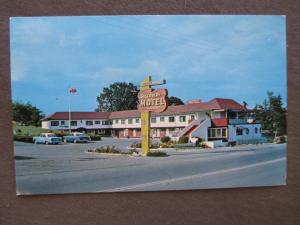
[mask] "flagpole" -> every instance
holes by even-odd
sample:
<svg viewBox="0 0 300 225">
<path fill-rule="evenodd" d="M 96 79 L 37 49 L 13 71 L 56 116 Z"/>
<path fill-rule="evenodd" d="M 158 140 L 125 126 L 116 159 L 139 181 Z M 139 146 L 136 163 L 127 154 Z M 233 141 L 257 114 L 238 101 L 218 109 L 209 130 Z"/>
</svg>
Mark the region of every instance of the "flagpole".
<svg viewBox="0 0 300 225">
<path fill-rule="evenodd" d="M 71 133 L 71 93 L 69 90 L 69 133 Z"/>
</svg>

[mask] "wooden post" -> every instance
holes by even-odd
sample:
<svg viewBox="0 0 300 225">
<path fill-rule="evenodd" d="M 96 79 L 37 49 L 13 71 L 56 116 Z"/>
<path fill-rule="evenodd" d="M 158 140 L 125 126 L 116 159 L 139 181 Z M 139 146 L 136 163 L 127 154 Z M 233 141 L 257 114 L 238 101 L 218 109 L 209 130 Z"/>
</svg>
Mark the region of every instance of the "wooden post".
<svg viewBox="0 0 300 225">
<path fill-rule="evenodd" d="M 150 126 L 151 112 L 142 112 L 141 115 L 141 126 L 142 144 L 142 150 L 144 155 L 147 155 L 150 151 L 150 136 L 151 128 Z M 146 84 L 150 84 L 152 79 L 151 76 L 149 76 L 144 80 L 142 81 L 140 89 L 142 91 L 146 90 L 151 89 L 151 85 L 144 85 Z"/>
</svg>

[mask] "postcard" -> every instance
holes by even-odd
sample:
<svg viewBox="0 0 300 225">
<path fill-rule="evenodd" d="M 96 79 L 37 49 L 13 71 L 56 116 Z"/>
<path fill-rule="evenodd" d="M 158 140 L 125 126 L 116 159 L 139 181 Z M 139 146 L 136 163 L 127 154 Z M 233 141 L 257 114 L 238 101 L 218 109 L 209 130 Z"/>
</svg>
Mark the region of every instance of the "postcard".
<svg viewBox="0 0 300 225">
<path fill-rule="evenodd" d="M 17 195 L 29 195 L 79 193 L 190 190 L 245 187 L 258 187 L 286 185 L 286 164 L 287 140 L 286 119 L 287 115 L 286 22 L 285 16 L 277 15 L 130 15 L 122 16 L 10 17 L 10 43 L 14 147 Z"/>
</svg>

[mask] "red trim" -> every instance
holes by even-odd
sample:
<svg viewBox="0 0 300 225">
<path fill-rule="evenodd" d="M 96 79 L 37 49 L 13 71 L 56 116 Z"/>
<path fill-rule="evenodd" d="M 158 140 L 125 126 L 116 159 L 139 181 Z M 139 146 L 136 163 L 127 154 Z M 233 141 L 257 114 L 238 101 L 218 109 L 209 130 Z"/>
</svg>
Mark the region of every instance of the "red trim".
<svg viewBox="0 0 300 225">
<path fill-rule="evenodd" d="M 228 122 L 227 118 L 216 118 L 211 120 L 212 124 L 212 127 L 223 127 L 228 126 Z"/>
</svg>

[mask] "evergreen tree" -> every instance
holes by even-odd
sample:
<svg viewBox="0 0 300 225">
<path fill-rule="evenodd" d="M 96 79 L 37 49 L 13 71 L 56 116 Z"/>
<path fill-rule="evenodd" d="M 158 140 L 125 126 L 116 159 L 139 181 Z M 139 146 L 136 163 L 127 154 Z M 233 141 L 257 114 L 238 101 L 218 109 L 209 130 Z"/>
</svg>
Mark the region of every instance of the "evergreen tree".
<svg viewBox="0 0 300 225">
<path fill-rule="evenodd" d="M 282 103 L 282 99 L 281 95 L 275 96 L 273 92 L 267 92 L 267 94 L 268 98 L 264 100 L 262 104 L 260 105 L 256 105 L 253 111 L 256 116 L 260 121 L 262 125 L 262 129 L 268 131 L 276 136 L 279 135 L 286 134 L 286 108 L 284 108 Z"/>
</svg>

